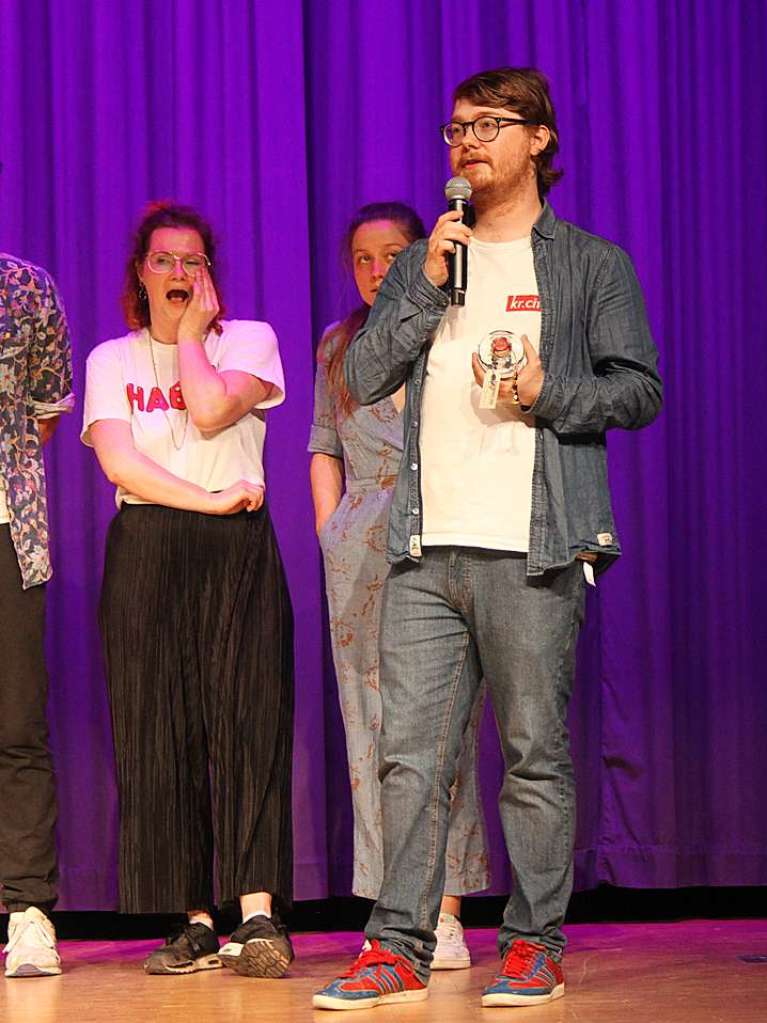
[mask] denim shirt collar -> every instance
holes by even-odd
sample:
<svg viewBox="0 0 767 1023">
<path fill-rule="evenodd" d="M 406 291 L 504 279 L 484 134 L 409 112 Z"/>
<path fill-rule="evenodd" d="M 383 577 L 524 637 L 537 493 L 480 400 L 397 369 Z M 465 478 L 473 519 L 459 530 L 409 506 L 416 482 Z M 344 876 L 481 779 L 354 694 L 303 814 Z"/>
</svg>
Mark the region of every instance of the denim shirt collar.
<svg viewBox="0 0 767 1023">
<path fill-rule="evenodd" d="M 554 239 L 557 219 L 552 208 L 546 199 L 544 200 L 542 210 L 532 229 L 534 232 L 543 238 L 550 239 Z"/>
</svg>

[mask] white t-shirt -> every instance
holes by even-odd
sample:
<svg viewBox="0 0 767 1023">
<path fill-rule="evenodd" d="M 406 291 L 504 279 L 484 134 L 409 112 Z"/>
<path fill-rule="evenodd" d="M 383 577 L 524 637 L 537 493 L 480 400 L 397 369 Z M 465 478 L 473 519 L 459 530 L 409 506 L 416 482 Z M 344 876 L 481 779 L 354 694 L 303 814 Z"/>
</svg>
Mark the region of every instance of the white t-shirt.
<svg viewBox="0 0 767 1023">
<path fill-rule="evenodd" d="M 451 307 L 436 334 L 428 358 L 422 404 L 420 444 L 422 469 L 423 545 L 450 545 L 528 552 L 535 439 L 534 418 L 509 405 L 498 404 L 494 410 L 479 409 L 481 389 L 474 380 L 471 359 L 481 340 L 494 330 L 505 330 L 527 336 L 537 352 L 540 338 L 540 306 L 530 238 L 495 244 L 472 239 L 468 251 L 468 288 L 464 307 Z"/>
<path fill-rule="evenodd" d="M 269 323 L 235 320 L 224 321 L 221 336 L 211 330 L 204 343 L 207 356 L 216 371 L 241 370 L 273 385 L 272 393 L 235 423 L 216 431 L 202 433 L 193 423 L 185 405 L 179 381 L 177 346 L 152 340 L 147 328 L 100 344 L 88 355 L 82 441 L 90 446 L 89 427 L 98 420 L 115 419 L 130 422 L 135 448 L 168 471 L 211 492 L 222 490 L 241 479 L 257 484 L 264 483 L 263 450 L 266 428 L 263 410 L 284 402 L 284 377 L 276 337 Z M 149 503 L 117 487 L 116 503 Z"/>
</svg>

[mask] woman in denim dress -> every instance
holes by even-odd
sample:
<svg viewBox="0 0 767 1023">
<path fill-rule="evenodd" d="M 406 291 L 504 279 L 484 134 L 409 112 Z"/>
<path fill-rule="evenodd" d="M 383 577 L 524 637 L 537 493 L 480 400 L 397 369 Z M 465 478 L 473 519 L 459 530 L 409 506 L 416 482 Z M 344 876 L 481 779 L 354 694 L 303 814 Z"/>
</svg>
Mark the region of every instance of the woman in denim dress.
<svg viewBox="0 0 767 1023">
<path fill-rule="evenodd" d="M 346 738 L 354 817 L 354 895 L 376 899 L 384 875 L 377 749 L 381 720 L 378 645 L 381 593 L 389 568 L 385 555 L 389 508 L 403 448 L 404 390 L 364 408 L 352 402 L 343 377 L 343 356 L 352 338 L 363 325 L 380 286 L 397 253 L 425 234 L 422 222 L 413 210 L 402 203 L 374 203 L 361 208 L 348 226 L 343 245 L 344 261 L 351 266 L 362 304 L 324 334 L 318 349 L 313 422 L 308 450 L 312 453 L 311 478 L 318 536 L 323 553 L 333 655 Z M 437 933 L 438 942 L 432 969 L 456 969 L 472 965 L 459 918 L 461 895 L 482 890 L 489 884 L 486 839 L 476 772 L 477 735 L 484 701 L 481 691 L 469 722 L 452 795 L 450 828 L 446 857 L 446 884 Z"/>
</svg>

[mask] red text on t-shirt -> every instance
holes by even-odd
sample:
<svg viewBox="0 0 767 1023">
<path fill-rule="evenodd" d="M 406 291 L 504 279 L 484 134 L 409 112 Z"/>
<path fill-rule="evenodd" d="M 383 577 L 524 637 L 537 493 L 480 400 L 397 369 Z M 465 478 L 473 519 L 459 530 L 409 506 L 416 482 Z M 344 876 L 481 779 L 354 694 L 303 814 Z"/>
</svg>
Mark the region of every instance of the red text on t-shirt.
<svg viewBox="0 0 767 1023">
<path fill-rule="evenodd" d="M 176 382 L 168 390 L 167 398 L 161 389 L 157 386 L 152 386 L 145 401 L 145 391 L 143 386 L 130 383 L 126 384 L 126 394 L 131 410 L 151 412 L 158 410 L 168 411 L 168 409 L 185 410 L 186 407 L 181 388 L 180 382 Z"/>
</svg>

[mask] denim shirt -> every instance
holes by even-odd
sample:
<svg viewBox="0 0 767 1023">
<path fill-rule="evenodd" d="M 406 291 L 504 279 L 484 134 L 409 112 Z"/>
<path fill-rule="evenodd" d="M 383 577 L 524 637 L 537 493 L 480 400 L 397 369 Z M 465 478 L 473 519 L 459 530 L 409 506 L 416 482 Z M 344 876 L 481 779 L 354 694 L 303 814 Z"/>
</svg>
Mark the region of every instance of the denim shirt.
<svg viewBox="0 0 767 1023">
<path fill-rule="evenodd" d="M 45 270 L 9 255 L 0 253 L 0 484 L 4 489 L 10 516 L 10 531 L 18 559 L 23 589 L 46 582 L 51 577 L 44 466 L 37 420 L 71 411 L 73 407 L 71 353 L 66 317 L 54 283 Z"/>
<path fill-rule="evenodd" d="M 595 571 L 604 570 L 621 554 L 608 487 L 605 431 L 611 428 L 637 429 L 652 422 L 662 405 L 662 385 L 657 370 L 657 353 L 648 325 L 642 296 L 631 261 L 621 248 L 557 218 L 547 202 L 532 230 L 533 259 L 541 306 L 540 357 L 545 374 L 542 389 L 530 411 L 536 418 L 534 466 L 527 574 L 533 577 L 566 565 L 587 551 L 597 556 Z M 422 506 L 419 438 L 422 394 L 430 346 L 449 305 L 446 290 L 433 286 L 422 272 L 428 241 L 420 239 L 397 257 L 384 280 L 367 321 L 351 343 L 344 360 L 349 392 L 362 404 L 370 404 L 396 391 L 406 380 L 405 448 L 390 515 L 387 555 L 390 562 L 421 558 Z"/>
</svg>

